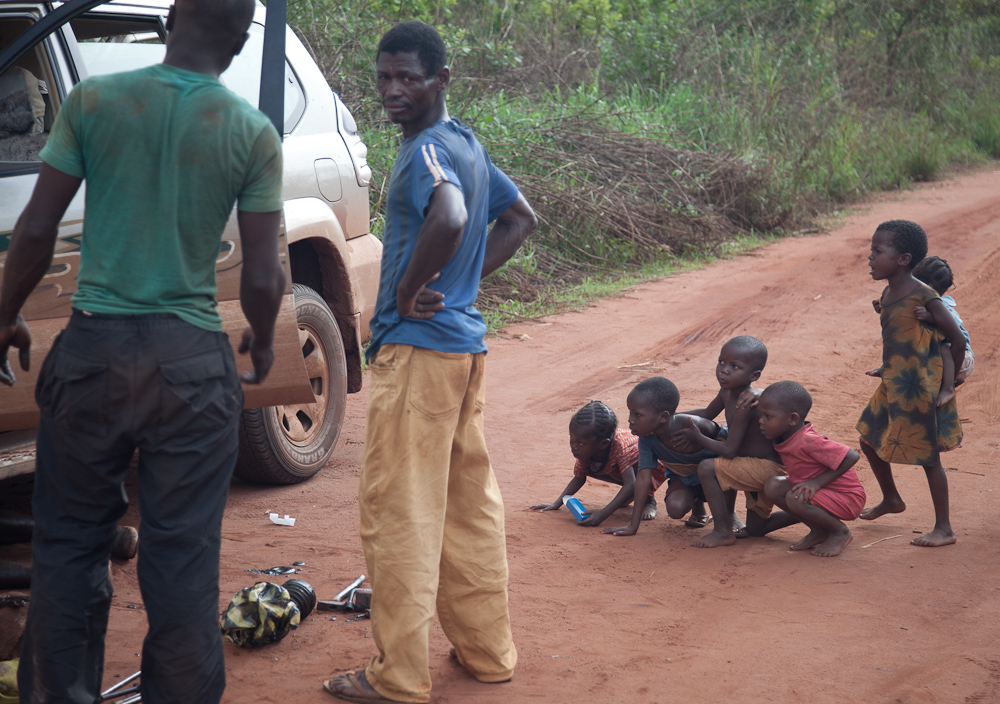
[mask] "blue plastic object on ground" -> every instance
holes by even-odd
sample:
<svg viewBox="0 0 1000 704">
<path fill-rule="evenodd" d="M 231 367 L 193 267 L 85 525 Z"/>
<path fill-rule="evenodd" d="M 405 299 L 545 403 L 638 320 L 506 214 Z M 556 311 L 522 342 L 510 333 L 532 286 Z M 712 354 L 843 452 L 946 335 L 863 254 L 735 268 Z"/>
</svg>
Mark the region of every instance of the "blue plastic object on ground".
<svg viewBox="0 0 1000 704">
<path fill-rule="evenodd" d="M 571 496 L 563 496 L 563 502 L 575 519 L 579 522 L 589 517 L 590 514 L 580 500 Z"/>
</svg>

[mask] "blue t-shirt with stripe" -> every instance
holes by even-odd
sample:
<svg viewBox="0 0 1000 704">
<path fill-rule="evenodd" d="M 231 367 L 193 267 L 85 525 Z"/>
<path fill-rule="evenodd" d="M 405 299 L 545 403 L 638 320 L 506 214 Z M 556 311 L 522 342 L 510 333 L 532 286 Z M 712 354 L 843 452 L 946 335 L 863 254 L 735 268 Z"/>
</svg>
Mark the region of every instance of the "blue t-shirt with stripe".
<svg viewBox="0 0 1000 704">
<path fill-rule="evenodd" d="M 485 250 L 488 225 L 517 201 L 518 190 L 511 180 L 493 164 L 469 127 L 454 119 L 441 121 L 403 141 L 389 181 L 379 289 L 376 309 L 371 322 L 373 336 L 365 357 L 370 360 L 384 343 L 395 343 L 452 353 L 477 353 L 487 351 L 483 339 L 487 325 L 475 307 Z M 463 193 L 468 219 L 458 250 L 441 272 L 441 277 L 429 287 L 445 294 L 445 307 L 429 319 L 402 318 L 396 310 L 396 289 L 409 264 L 435 188 L 446 182 L 454 184 Z"/>
</svg>

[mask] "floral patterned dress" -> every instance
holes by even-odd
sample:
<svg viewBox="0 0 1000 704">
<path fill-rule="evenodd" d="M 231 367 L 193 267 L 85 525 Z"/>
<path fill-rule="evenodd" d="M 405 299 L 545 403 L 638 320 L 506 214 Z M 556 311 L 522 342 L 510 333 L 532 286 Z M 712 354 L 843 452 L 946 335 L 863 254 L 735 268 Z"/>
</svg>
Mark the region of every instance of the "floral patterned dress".
<svg viewBox="0 0 1000 704">
<path fill-rule="evenodd" d="M 880 317 L 883 341 L 883 368 L 882 381 L 863 411 L 856 427 L 863 441 L 874 449 L 880 458 L 887 462 L 927 466 L 939 462 L 939 453 L 957 447 L 962 441 L 962 430 L 955 399 L 939 409 L 934 405 L 941 386 L 942 368 L 941 347 L 946 338 L 936 326 L 919 321 L 913 313 L 914 306 L 925 306 L 939 295 L 927 285 L 922 285 L 897 302 L 886 304 L 883 293 Z"/>
</svg>

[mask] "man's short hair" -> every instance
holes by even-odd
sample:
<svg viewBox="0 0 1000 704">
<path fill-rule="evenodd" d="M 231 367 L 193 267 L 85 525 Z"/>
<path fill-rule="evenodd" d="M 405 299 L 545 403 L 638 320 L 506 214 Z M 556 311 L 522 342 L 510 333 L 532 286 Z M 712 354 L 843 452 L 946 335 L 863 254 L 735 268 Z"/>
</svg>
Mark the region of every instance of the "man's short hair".
<svg viewBox="0 0 1000 704">
<path fill-rule="evenodd" d="M 447 58 L 446 47 L 436 28 L 420 21 L 412 20 L 397 24 L 385 33 L 379 43 L 376 55 L 376 62 L 380 53 L 394 54 L 405 53 L 415 53 L 429 77 L 436 75 L 445 67 Z"/>
<path fill-rule="evenodd" d="M 803 422 L 811 409 L 812 401 L 811 394 L 800 384 L 793 381 L 780 381 L 767 386 L 762 393 L 760 400 L 766 399 L 776 404 L 787 413 L 797 413 Z"/>
<path fill-rule="evenodd" d="M 881 231 L 887 231 L 891 233 L 891 241 L 893 246 L 899 254 L 909 253 L 911 257 L 909 268 L 912 270 L 927 254 L 928 244 L 926 233 L 920 225 L 914 222 L 906 220 L 891 220 L 882 223 L 876 228 L 876 232 Z"/>
<path fill-rule="evenodd" d="M 759 371 L 764 369 L 768 355 L 767 349 L 762 341 L 753 336 L 736 336 L 725 343 L 724 347 L 734 348 L 737 352 L 746 358 L 754 368 L 753 371 Z"/>
<path fill-rule="evenodd" d="M 197 24 L 216 33 L 227 35 L 233 37 L 240 37 L 247 31 L 252 21 L 255 7 L 254 0 L 176 0 L 175 5 L 178 12 L 197 22 Z"/>
<path fill-rule="evenodd" d="M 650 400 L 656 412 L 667 412 L 672 415 L 676 412 L 679 402 L 679 392 L 675 384 L 667 378 L 661 376 L 657 376 L 643 380 L 636 385 L 632 392 Z"/>
</svg>

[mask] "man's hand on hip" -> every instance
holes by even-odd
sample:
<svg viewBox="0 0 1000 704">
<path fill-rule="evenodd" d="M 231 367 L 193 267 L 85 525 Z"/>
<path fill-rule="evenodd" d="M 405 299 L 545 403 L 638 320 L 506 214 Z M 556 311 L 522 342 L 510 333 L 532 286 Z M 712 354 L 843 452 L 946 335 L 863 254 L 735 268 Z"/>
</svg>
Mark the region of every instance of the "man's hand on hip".
<svg viewBox="0 0 1000 704">
<path fill-rule="evenodd" d="M 397 311 L 401 317 L 407 317 L 421 319 L 428 319 L 433 317 L 435 312 L 445 308 L 443 301 L 445 297 L 443 293 L 426 288 L 441 277 L 439 272 L 433 275 L 417 292 L 416 296 L 412 299 L 404 300 L 397 293 Z"/>
</svg>

